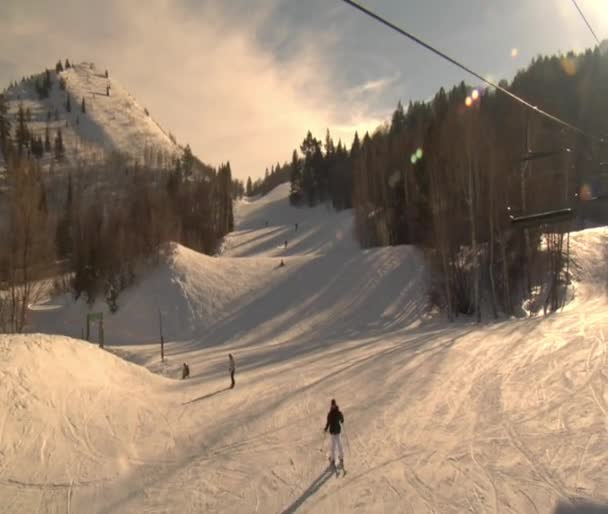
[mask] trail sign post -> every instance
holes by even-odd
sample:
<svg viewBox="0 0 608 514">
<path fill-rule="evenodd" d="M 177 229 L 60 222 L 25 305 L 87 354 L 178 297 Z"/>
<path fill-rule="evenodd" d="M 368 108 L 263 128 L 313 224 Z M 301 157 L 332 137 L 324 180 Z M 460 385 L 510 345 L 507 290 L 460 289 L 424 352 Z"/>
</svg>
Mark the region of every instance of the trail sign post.
<svg viewBox="0 0 608 514">
<path fill-rule="evenodd" d="M 104 348 L 104 337 L 103 316 L 103 312 L 97 312 L 95 313 L 91 313 L 87 314 L 86 335 L 86 340 L 90 342 L 90 326 L 91 322 L 98 322 L 98 328 L 99 344 L 100 348 Z"/>
</svg>

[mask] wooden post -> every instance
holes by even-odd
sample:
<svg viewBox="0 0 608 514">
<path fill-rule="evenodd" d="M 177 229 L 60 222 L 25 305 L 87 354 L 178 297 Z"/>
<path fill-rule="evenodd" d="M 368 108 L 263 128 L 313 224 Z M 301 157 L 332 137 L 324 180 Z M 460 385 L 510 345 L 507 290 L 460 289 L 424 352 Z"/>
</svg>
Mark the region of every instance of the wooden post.
<svg viewBox="0 0 608 514">
<path fill-rule="evenodd" d="M 160 336 L 161 356 L 161 361 L 164 362 L 164 340 L 163 333 L 162 316 L 160 308 L 158 310 L 159 318 Z"/>
</svg>

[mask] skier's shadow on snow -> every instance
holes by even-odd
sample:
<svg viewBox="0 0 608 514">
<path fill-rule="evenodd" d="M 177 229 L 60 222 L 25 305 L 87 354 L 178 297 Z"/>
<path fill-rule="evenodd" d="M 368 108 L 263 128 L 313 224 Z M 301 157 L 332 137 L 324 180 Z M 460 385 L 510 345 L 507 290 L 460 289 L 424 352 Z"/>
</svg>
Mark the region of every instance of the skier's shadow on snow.
<svg viewBox="0 0 608 514">
<path fill-rule="evenodd" d="M 333 472 L 331 468 L 326 468 L 310 485 L 299 497 L 282 512 L 282 514 L 293 514 L 303 505 L 305 501 L 313 495 L 333 476 Z"/>
<path fill-rule="evenodd" d="M 217 395 L 230 389 L 230 387 L 229 386 L 224 388 L 200 397 L 193 399 L 183 403 L 182 405 L 185 405 L 208 399 Z"/>
</svg>

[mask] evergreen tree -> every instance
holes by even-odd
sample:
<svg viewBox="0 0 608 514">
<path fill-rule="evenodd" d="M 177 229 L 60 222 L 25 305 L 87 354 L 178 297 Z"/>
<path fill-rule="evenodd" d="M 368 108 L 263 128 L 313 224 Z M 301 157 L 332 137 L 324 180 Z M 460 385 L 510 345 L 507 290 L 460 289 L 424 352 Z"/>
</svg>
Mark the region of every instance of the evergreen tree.
<svg viewBox="0 0 608 514">
<path fill-rule="evenodd" d="M 45 92 L 45 97 L 48 97 L 50 91 L 52 87 L 52 81 L 51 77 L 50 72 L 47 68 L 45 71 L 45 76 L 44 80 L 43 85 Z"/>
<path fill-rule="evenodd" d="M 109 78 L 109 74 L 107 68 L 105 71 L 105 78 Z"/>
<path fill-rule="evenodd" d="M 359 139 L 358 132 L 355 132 L 355 134 L 351 148 L 350 153 L 351 159 L 357 157 L 360 151 L 361 147 L 360 141 Z"/>
<path fill-rule="evenodd" d="M 194 158 L 191 149 L 188 143 L 183 151 L 182 164 L 183 164 L 182 168 L 185 176 L 187 177 L 191 176 L 193 169 L 194 162 Z"/>
<path fill-rule="evenodd" d="M 232 232 L 234 229 L 234 224 L 233 205 L 231 189 L 232 181 L 232 176 L 230 162 L 228 161 L 226 165 L 225 177 L 226 185 L 226 195 L 225 200 L 226 204 L 227 226 L 227 232 Z"/>
<path fill-rule="evenodd" d="M 44 99 L 46 95 L 43 87 L 41 83 L 39 78 L 37 78 L 35 82 L 35 89 L 38 95 L 39 99 Z"/>
<path fill-rule="evenodd" d="M 0 94 L 0 148 L 5 155 L 7 149 L 10 136 L 11 125 L 10 120 L 8 116 L 8 107 L 6 103 L 4 95 Z"/>
<path fill-rule="evenodd" d="M 65 64 L 65 66 L 64 66 L 66 70 L 71 68 L 71 66 L 69 61 L 66 57 Z"/>
<path fill-rule="evenodd" d="M 86 110 L 85 99 L 83 96 L 81 104 L 81 111 L 82 113 L 86 113 Z"/>
<path fill-rule="evenodd" d="M 298 204 L 301 200 L 301 196 L 302 180 L 300 162 L 296 148 L 293 151 L 291 164 L 290 177 L 290 202 L 293 204 Z"/>
<path fill-rule="evenodd" d="M 246 187 L 246 195 L 248 196 L 252 196 L 252 183 L 250 175 L 247 180 Z"/>
<path fill-rule="evenodd" d="M 44 149 L 46 152 L 50 152 L 51 150 L 51 146 L 49 129 L 48 124 L 45 129 L 45 136 L 44 145 Z"/>
<path fill-rule="evenodd" d="M 326 130 L 325 147 L 325 152 L 326 156 L 331 156 L 334 152 L 335 154 L 335 146 L 333 141 L 331 137 L 329 129 Z"/>
<path fill-rule="evenodd" d="M 59 60 L 56 64 L 56 73 L 59 73 L 63 71 L 64 69 L 61 60 Z"/>
<path fill-rule="evenodd" d="M 73 200 L 72 181 L 71 174 L 68 174 L 68 179 L 66 196 L 65 209 L 57 225 L 55 240 L 56 247 L 58 256 L 61 258 L 66 258 L 72 253 L 72 239 L 71 235 L 72 223 Z"/>
<path fill-rule="evenodd" d="M 16 134 L 15 134 L 18 151 L 21 156 L 24 148 L 26 148 L 29 137 L 29 133 L 26 125 L 25 116 L 25 112 L 21 103 L 18 109 L 17 125 Z"/>
<path fill-rule="evenodd" d="M 401 101 L 399 101 L 396 109 L 392 117 L 390 131 L 393 135 L 406 129 L 406 118 L 403 107 Z"/>
<path fill-rule="evenodd" d="M 327 199 L 328 183 L 328 172 L 326 164 L 321 148 L 320 140 L 315 148 L 315 151 L 311 163 L 311 167 L 314 179 L 314 185 L 319 201 L 323 202 Z"/>
<path fill-rule="evenodd" d="M 302 172 L 302 179 L 301 186 L 302 192 L 309 206 L 313 206 L 316 202 L 319 192 L 318 185 L 318 180 L 322 172 L 320 168 L 322 164 L 321 142 L 313 137 L 309 130 L 300 148 L 304 157 L 304 166 Z"/>
<path fill-rule="evenodd" d="M 39 137 L 35 137 L 37 138 L 32 138 L 31 143 L 31 152 L 35 157 L 39 159 L 43 156 L 44 150 L 44 145 L 42 139 Z"/>
<path fill-rule="evenodd" d="M 65 154 L 65 150 L 63 142 L 62 134 L 61 129 L 58 129 L 57 134 L 55 140 L 54 149 L 55 153 L 55 157 L 58 161 L 62 160 Z"/>
</svg>

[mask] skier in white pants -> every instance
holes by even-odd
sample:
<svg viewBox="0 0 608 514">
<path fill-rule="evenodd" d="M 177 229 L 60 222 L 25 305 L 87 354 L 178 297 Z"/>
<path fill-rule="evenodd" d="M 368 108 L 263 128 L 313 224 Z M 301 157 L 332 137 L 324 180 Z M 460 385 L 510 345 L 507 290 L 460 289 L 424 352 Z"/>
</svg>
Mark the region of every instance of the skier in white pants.
<svg viewBox="0 0 608 514">
<path fill-rule="evenodd" d="M 329 430 L 331 441 L 331 456 L 330 461 L 332 466 L 335 466 L 335 454 L 337 449 L 340 462 L 340 466 L 344 467 L 344 455 L 340 437 L 341 430 L 341 426 L 344 422 L 344 417 L 337 404 L 336 403 L 335 399 L 332 399 L 330 409 L 327 418 L 327 422 L 324 431 L 326 432 Z"/>
</svg>

